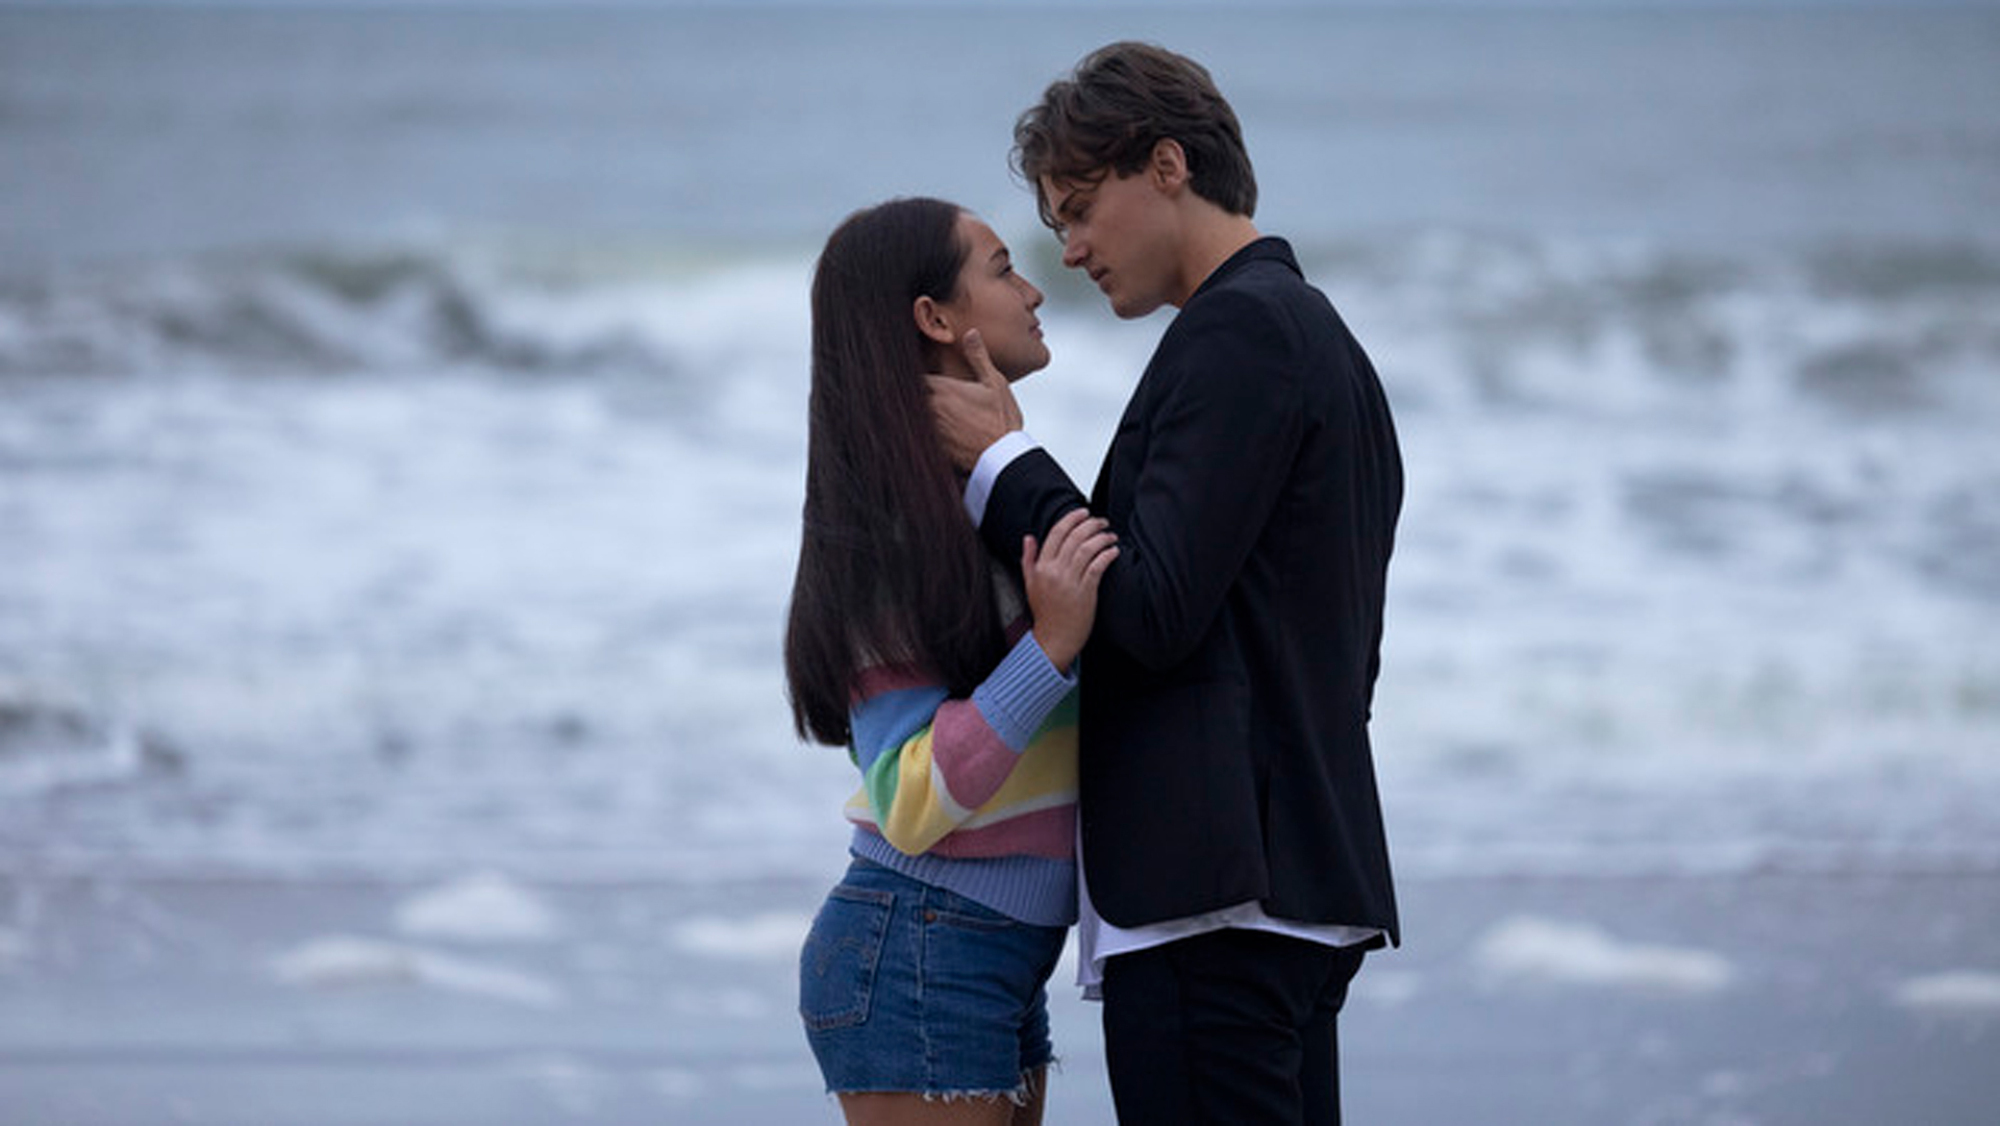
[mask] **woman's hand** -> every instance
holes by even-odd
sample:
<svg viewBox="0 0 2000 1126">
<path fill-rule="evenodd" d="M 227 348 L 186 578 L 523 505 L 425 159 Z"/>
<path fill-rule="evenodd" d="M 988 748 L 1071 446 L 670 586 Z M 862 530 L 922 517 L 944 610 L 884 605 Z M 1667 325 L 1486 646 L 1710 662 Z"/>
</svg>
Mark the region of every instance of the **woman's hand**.
<svg viewBox="0 0 2000 1126">
<path fill-rule="evenodd" d="M 1065 514 L 1049 531 L 1046 545 L 1039 545 L 1032 535 L 1023 538 L 1022 572 L 1033 623 L 1033 635 L 1052 665 L 1066 673 L 1087 639 L 1093 625 L 1099 580 L 1119 552 L 1115 534 L 1108 530 L 1108 522 L 1079 507 Z"/>
</svg>

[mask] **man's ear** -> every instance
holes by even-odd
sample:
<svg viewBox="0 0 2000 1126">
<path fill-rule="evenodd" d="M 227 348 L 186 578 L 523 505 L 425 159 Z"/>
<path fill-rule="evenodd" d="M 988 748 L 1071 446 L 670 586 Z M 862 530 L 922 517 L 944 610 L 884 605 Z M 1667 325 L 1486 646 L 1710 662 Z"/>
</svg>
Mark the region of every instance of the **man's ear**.
<svg viewBox="0 0 2000 1126">
<path fill-rule="evenodd" d="M 930 340 L 947 347 L 955 345 L 958 341 L 958 334 L 947 311 L 928 295 L 921 295 L 913 302 L 913 317 L 918 330 Z"/>
<path fill-rule="evenodd" d="M 1176 189 L 1187 184 L 1189 174 L 1185 151 L 1178 141 L 1171 138 L 1161 138 L 1154 146 L 1147 165 L 1147 172 L 1154 186 L 1164 189 Z"/>
</svg>

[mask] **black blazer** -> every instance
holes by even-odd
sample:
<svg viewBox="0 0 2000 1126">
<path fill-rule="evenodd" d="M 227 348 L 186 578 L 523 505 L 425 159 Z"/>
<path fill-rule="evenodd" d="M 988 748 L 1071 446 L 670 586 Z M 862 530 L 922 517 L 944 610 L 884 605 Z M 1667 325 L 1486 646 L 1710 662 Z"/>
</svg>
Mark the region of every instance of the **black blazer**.
<svg viewBox="0 0 2000 1126">
<path fill-rule="evenodd" d="M 1097 622 L 1081 664 L 1079 812 L 1090 894 L 1101 915 L 1116 926 L 1137 926 L 1254 900 L 1279 919 L 1383 928 L 1397 942 L 1398 922 L 1367 727 L 1379 659 L 1385 576 L 1402 495 L 1401 461 L 1391 416 L 1373 366 L 1324 296 L 1306 283 L 1287 243 L 1266 237 L 1240 250 L 1203 283 L 1167 329 L 1122 418 L 1088 504 L 1120 535 L 1121 555 L 1101 580 Z M 980 528 L 993 553 L 1018 565 L 1023 534 L 1038 535 L 1084 499 L 1053 459 L 1039 449 L 1019 457 L 997 477 Z"/>
</svg>

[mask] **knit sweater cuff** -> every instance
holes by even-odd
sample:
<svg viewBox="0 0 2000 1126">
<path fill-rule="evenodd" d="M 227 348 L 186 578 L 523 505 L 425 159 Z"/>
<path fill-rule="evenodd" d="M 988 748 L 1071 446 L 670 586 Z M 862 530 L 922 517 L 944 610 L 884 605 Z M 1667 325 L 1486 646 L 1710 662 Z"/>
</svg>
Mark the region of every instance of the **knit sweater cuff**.
<svg viewBox="0 0 2000 1126">
<path fill-rule="evenodd" d="M 1023 635 L 991 675 L 973 691 L 972 700 L 984 719 L 1005 744 L 1017 753 L 1024 749 L 1064 697 L 1077 686 L 1076 676 L 1063 674 L 1052 665 L 1031 632 Z"/>
</svg>

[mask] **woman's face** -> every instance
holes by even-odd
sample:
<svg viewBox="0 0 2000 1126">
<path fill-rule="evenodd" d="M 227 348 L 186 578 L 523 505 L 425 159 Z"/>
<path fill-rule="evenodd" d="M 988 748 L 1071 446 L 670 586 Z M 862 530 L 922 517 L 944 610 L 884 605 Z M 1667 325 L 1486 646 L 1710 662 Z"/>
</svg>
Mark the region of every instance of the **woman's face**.
<svg viewBox="0 0 2000 1126">
<path fill-rule="evenodd" d="M 959 214 L 956 236 L 970 250 L 959 275 L 957 293 L 951 301 L 937 304 L 954 346 L 962 342 L 965 330 L 978 329 L 994 365 L 1011 383 L 1047 365 L 1050 358 L 1035 311 L 1043 301 L 1043 293 L 1014 270 L 1006 244 L 982 221 L 969 213 Z M 955 367 L 963 358 L 955 346 L 946 350 Z"/>
</svg>

